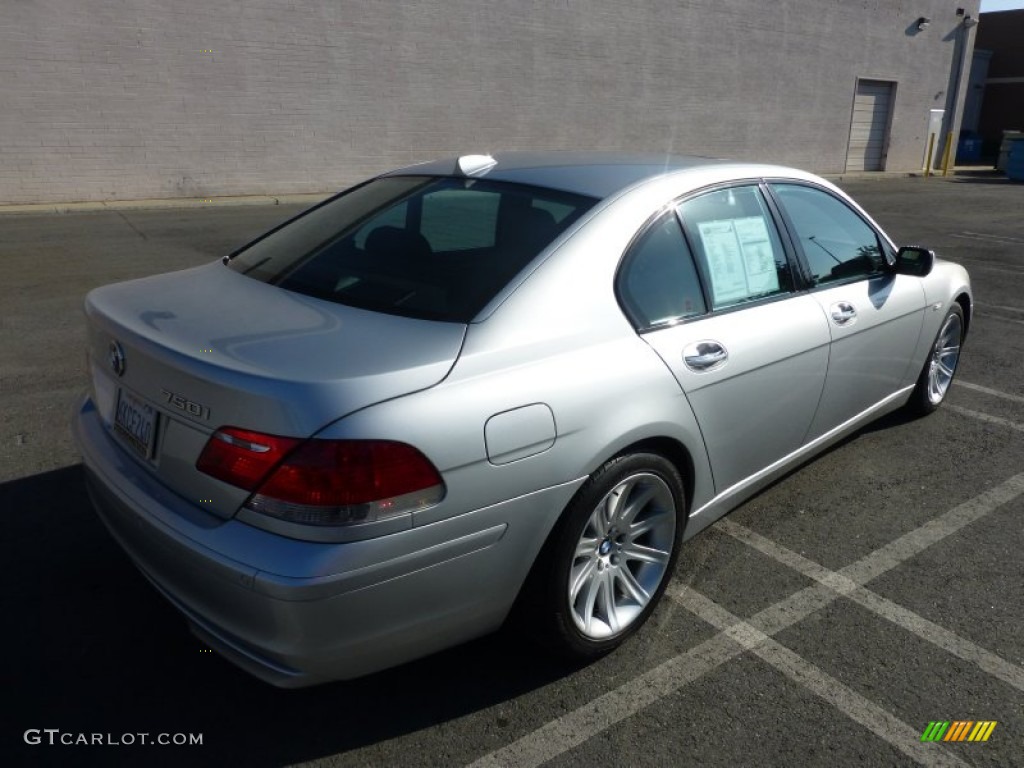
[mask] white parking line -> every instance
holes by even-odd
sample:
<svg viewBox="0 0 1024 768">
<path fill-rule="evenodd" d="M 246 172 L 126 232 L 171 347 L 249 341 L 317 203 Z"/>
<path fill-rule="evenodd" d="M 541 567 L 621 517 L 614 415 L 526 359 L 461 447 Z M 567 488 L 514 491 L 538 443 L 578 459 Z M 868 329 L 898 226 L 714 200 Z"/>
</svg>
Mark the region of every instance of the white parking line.
<svg viewBox="0 0 1024 768">
<path fill-rule="evenodd" d="M 987 302 L 981 303 L 975 302 L 975 307 L 992 308 L 998 309 L 1000 310 L 1018 313 L 1024 313 L 1024 307 L 1014 307 L 1003 305 L 988 304 Z"/>
<path fill-rule="evenodd" d="M 865 584 L 906 561 L 932 545 L 942 540 L 1000 507 L 1024 494 L 1024 473 L 1020 473 L 930 521 L 876 550 L 858 561 L 843 568 L 838 572 L 860 585 Z"/>
<path fill-rule="evenodd" d="M 839 598 L 841 590 L 856 591 L 860 586 L 1024 493 L 1023 472 L 846 567 L 837 573 L 806 560 L 822 580 L 793 594 L 756 614 L 745 622 L 747 628 L 719 634 L 623 685 L 542 726 L 536 730 L 472 763 L 470 768 L 533 768 L 564 753 L 739 655 L 747 649 L 742 640 L 751 638 L 750 631 L 771 637 Z M 669 593 L 677 599 L 685 595 L 686 589 L 670 585 Z M 914 732 L 911 742 L 919 744 L 919 733 Z"/>
<path fill-rule="evenodd" d="M 1005 317 L 987 312 L 978 310 L 976 310 L 973 315 L 1004 322 L 1019 325 L 1024 325 L 1024 320 L 1020 320 L 1012 318 Z"/>
<path fill-rule="evenodd" d="M 727 519 L 717 522 L 716 528 L 773 559 L 849 598 L 871 611 L 932 644 L 976 666 L 1019 690 L 1024 691 L 1024 669 L 1004 659 L 982 647 L 867 589 L 841 573 L 833 572 L 814 562 L 737 523 Z M 942 538 L 976 519 L 958 508 L 949 514 L 949 518 L 930 530 L 942 533 Z M 896 547 L 885 560 L 903 562 L 899 558 L 911 551 L 920 551 L 921 545 L 930 540 L 930 536 L 914 536 L 913 544 Z M 1024 475 L 1011 479 L 1020 481 L 1014 484 L 1001 486 L 1003 492 L 1011 493 L 1017 488 L 1017 496 L 1024 492 Z M 878 564 L 861 570 L 862 576 L 876 573 Z M 984 503 L 972 505 L 971 511 L 975 514 L 989 506 Z M 990 504 L 1002 495 L 997 495 L 986 500 Z"/>
<path fill-rule="evenodd" d="M 920 764 L 927 766 L 964 766 L 969 765 L 946 751 L 921 742 L 920 731 L 907 724 L 749 624 L 736 617 L 708 598 L 692 590 L 684 589 L 674 595 L 677 601 L 699 617 L 740 642 L 751 652 L 798 684 L 826 701 L 851 719 L 860 724 Z"/>
<path fill-rule="evenodd" d="M 469 768 L 521 768 L 538 766 L 587 741 L 592 737 L 679 689 L 744 652 L 746 648 L 723 632 L 712 638 L 576 709 L 550 722 L 529 734 L 471 763 Z"/>
<path fill-rule="evenodd" d="M 951 404 L 947 403 L 943 407 L 959 414 L 966 416 L 988 423 L 1006 427 L 1019 431 L 1024 431 L 1024 425 L 1011 420 L 972 410 Z"/>
<path fill-rule="evenodd" d="M 955 387 L 961 387 L 995 397 L 1018 403 L 1024 403 L 1024 397 L 1003 392 L 959 379 L 955 379 Z"/>
<path fill-rule="evenodd" d="M 1021 270 L 1012 268 L 993 266 L 987 264 L 972 260 L 970 264 L 970 269 L 972 272 L 977 270 L 1001 273 L 1011 275 L 1017 277 L 1021 276 Z"/>
<path fill-rule="evenodd" d="M 986 649 L 865 588 L 861 587 L 847 596 L 862 606 L 947 652 L 977 666 L 981 670 L 1019 690 L 1024 692 L 1024 669 Z"/>
<path fill-rule="evenodd" d="M 973 239 L 990 240 L 1024 244 L 1024 239 L 1011 236 L 998 235 L 994 235 L 983 233 L 965 231 L 961 234 L 952 234 L 953 237 L 964 237 Z"/>
</svg>

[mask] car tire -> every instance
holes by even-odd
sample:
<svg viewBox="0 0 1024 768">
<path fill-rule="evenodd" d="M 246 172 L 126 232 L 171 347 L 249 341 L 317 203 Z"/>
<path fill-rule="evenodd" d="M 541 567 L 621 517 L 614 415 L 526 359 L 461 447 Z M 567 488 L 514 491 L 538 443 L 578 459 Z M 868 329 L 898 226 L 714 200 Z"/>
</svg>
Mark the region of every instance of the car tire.
<svg viewBox="0 0 1024 768">
<path fill-rule="evenodd" d="M 652 613 L 674 571 L 686 519 L 684 485 L 678 469 L 664 457 L 651 453 L 636 453 L 615 457 L 593 473 L 572 499 L 549 538 L 524 587 L 526 630 L 550 649 L 575 660 L 591 660 L 612 651 L 638 630 Z"/>
<path fill-rule="evenodd" d="M 960 305 L 954 301 L 945 317 L 918 378 L 915 388 L 907 405 L 909 412 L 918 415 L 926 415 L 933 412 L 944 402 L 957 370 L 961 348 L 965 334 L 964 314 Z"/>
</svg>

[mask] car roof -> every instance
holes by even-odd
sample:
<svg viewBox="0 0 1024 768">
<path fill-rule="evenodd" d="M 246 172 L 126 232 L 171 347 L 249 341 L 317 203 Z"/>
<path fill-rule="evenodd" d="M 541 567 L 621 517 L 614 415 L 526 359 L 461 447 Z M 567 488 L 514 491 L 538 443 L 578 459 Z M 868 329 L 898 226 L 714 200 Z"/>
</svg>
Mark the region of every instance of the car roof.
<svg viewBox="0 0 1024 768">
<path fill-rule="evenodd" d="M 460 170 L 459 157 L 418 164 L 390 172 L 387 176 L 427 175 L 432 176 L 462 176 L 544 187 L 600 198 L 604 198 L 638 182 L 678 171 L 730 164 L 728 160 L 703 157 L 666 154 L 588 151 L 509 151 L 481 157 L 492 158 L 494 163 L 479 171 L 467 174 Z"/>
</svg>

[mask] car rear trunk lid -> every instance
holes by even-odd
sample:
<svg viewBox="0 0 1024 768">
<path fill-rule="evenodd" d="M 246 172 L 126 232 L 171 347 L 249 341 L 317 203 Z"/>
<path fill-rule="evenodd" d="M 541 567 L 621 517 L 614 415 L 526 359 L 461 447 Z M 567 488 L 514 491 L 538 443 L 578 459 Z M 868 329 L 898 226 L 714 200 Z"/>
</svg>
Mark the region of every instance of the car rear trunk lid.
<svg viewBox="0 0 1024 768">
<path fill-rule="evenodd" d="M 367 311 L 294 293 L 248 278 L 217 263 L 197 268 L 94 289 L 86 298 L 85 309 L 89 324 L 89 357 L 94 397 L 103 421 L 124 448 L 172 489 L 221 517 L 231 517 L 249 494 L 195 470 L 195 462 L 211 434 L 220 426 L 234 426 L 275 435 L 308 437 L 349 412 L 435 385 L 445 377 L 459 355 L 466 325 L 413 319 Z"/>
</svg>

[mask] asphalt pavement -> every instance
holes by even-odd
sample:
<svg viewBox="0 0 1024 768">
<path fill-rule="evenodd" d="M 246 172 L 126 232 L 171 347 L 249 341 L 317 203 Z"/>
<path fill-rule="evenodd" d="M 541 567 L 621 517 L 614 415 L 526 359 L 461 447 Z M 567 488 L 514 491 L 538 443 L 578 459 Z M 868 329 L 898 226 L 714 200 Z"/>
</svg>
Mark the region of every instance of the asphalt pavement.
<svg viewBox="0 0 1024 768">
<path fill-rule="evenodd" d="M 944 408 L 922 420 L 894 414 L 866 428 L 755 497 L 686 545 L 667 598 L 641 633 L 614 654 L 586 667 L 569 667 L 540 655 L 504 633 L 365 679 L 297 691 L 280 691 L 251 678 L 203 647 L 121 552 L 89 507 L 67 425 L 74 402 L 86 386 L 82 297 L 95 285 L 196 265 L 215 259 L 302 208 L 296 204 L 83 210 L 64 213 L 0 213 L 0 555 L 4 597 L 0 763 L 10 765 L 618 766 L 1023 765 L 1024 757 L 1024 186 L 981 172 L 950 178 L 855 178 L 841 182 L 900 243 L 927 245 L 971 270 L 977 307 L 956 383 Z M 921 735 L 932 721 L 996 722 L 986 742 L 924 742 Z M 202 740 L 202 744 L 150 744 L 164 737 Z"/>
</svg>

